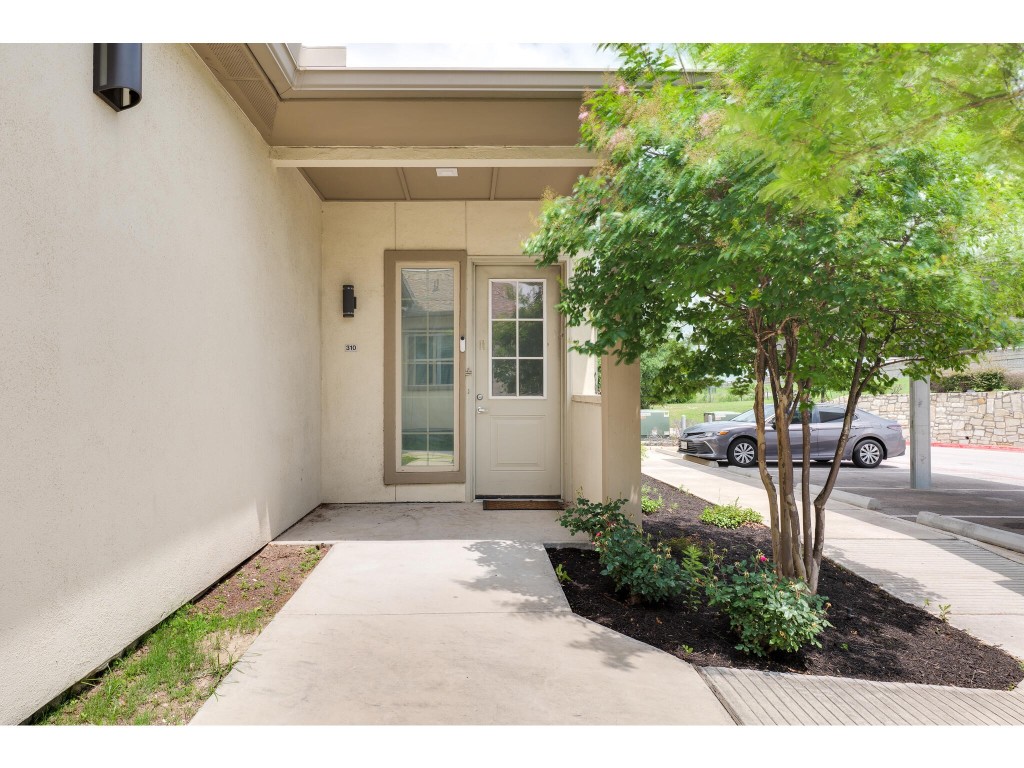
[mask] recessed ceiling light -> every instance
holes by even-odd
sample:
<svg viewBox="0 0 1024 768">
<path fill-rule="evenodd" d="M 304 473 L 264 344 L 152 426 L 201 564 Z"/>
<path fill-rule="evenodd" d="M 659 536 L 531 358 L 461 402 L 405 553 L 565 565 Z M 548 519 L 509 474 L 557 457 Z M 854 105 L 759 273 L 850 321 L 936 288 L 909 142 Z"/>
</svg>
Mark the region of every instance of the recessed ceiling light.
<svg viewBox="0 0 1024 768">
<path fill-rule="evenodd" d="M 458 177 L 458 169 L 451 167 L 443 167 L 441 168 L 436 168 L 435 170 L 438 177 Z"/>
</svg>

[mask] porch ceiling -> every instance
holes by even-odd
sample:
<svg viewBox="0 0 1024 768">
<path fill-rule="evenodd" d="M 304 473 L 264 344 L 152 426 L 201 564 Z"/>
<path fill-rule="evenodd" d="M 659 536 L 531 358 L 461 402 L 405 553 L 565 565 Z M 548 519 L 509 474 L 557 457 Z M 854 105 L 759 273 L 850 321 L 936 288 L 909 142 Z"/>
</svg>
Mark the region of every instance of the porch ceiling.
<svg viewBox="0 0 1024 768">
<path fill-rule="evenodd" d="M 536 200 L 549 191 L 567 195 L 578 176 L 587 172 L 597 159 L 578 148 L 578 115 L 585 89 L 601 86 L 607 74 L 599 70 L 378 70 L 299 66 L 294 47 L 281 44 L 192 44 L 194 48 L 267 142 L 274 165 L 300 168 L 323 200 Z M 437 177 L 435 167 L 458 168 L 456 177 Z"/>
</svg>

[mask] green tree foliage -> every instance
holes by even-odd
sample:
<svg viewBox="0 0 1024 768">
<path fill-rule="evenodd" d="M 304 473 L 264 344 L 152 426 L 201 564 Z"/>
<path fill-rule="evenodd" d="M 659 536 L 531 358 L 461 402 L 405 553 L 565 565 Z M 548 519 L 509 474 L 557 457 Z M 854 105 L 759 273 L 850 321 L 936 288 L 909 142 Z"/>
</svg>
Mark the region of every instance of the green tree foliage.
<svg viewBox="0 0 1024 768">
<path fill-rule="evenodd" d="M 697 394 L 708 387 L 718 383 L 718 377 L 706 375 L 703 371 L 690 369 L 689 364 L 691 350 L 685 341 L 674 338 L 668 338 L 655 348 L 645 350 L 640 356 L 641 392 L 641 408 L 649 408 L 659 404 L 688 401 Z"/>
<path fill-rule="evenodd" d="M 986 162 L 1020 172 L 1024 150 L 1024 110 L 1020 107 L 1024 90 L 1024 43 L 1004 44 L 864 44 L 860 45 L 804 44 L 799 45 L 729 44 L 684 46 L 685 54 L 711 71 L 714 90 L 730 93 L 730 100 L 721 108 L 728 127 L 716 140 L 754 154 L 774 168 L 774 178 L 759 192 L 764 199 L 799 197 L 802 203 L 825 206 L 852 190 L 856 171 L 872 164 L 877 153 L 946 137 L 951 128 L 959 131 L 965 149 Z"/>
<path fill-rule="evenodd" d="M 943 369 L 962 370 L 978 352 L 1019 339 L 1019 328 L 1010 318 L 1014 291 L 1004 289 L 1000 259 L 1019 260 L 1019 252 L 996 257 L 991 187 L 997 182 L 1017 191 L 1013 175 L 979 163 L 977 148 L 1003 146 L 968 135 L 989 123 L 942 116 L 942 103 L 916 104 L 911 87 L 896 98 L 903 120 L 854 108 L 849 97 L 829 99 L 836 83 L 878 91 L 871 83 L 881 46 L 800 47 L 806 56 L 823 61 L 814 78 L 801 70 L 788 81 L 780 68 L 796 54 L 786 46 L 704 46 L 697 53 L 721 70 L 698 85 L 669 67 L 674 61 L 655 49 L 625 44 L 621 80 L 592 95 L 581 114 L 582 143 L 605 158 L 590 176 L 579 180 L 571 196 L 550 201 L 526 250 L 547 264 L 565 253 L 576 257 L 573 279 L 562 295 L 561 309 L 570 324 L 592 324 L 596 335 L 581 348 L 594 355 L 610 351 L 629 363 L 656 345 L 667 327 L 690 326 L 689 344 L 676 347 L 674 365 L 712 377 L 734 375 L 753 382 L 761 477 L 770 501 L 774 560 L 781 575 L 798 577 L 816 591 L 824 537 L 824 505 L 836 480 L 838 460 L 813 505 L 806 481 L 797 489 L 788 430 L 778 430 L 779 478 L 777 487 L 764 464 L 764 433 L 772 421 L 787 425 L 798 409 L 805 414 L 802 466 L 810 467 L 809 405 L 824 390 L 847 390 L 850 398 L 836 456 L 842 456 L 858 398 L 892 384 L 881 368 L 892 360 L 902 361 L 907 375 L 921 377 Z M 1020 127 L 1000 111 L 987 118 L 993 130 L 1017 131 Z M 823 133 L 810 140 L 798 120 L 811 114 Z M 902 47 L 890 56 L 908 70 Z M 766 387 L 771 391 L 772 412 L 765 416 Z M 808 157 L 796 158 L 806 140 Z M 950 78 L 945 67 L 935 77 Z"/>
</svg>

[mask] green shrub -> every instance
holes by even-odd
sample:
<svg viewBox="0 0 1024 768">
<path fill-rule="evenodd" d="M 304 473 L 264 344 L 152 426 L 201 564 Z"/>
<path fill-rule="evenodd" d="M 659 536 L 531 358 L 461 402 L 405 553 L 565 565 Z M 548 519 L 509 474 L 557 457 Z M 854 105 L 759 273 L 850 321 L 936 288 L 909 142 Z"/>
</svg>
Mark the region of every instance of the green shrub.
<svg viewBox="0 0 1024 768">
<path fill-rule="evenodd" d="M 714 568 L 720 557 L 716 554 L 712 544 L 706 549 L 696 542 L 684 536 L 680 536 L 662 541 L 688 576 L 689 582 L 685 592 L 689 605 L 695 608 L 699 604 L 700 595 L 714 575 Z"/>
<path fill-rule="evenodd" d="M 649 603 L 657 603 L 681 594 L 688 589 L 692 581 L 680 563 L 674 559 L 668 547 L 654 542 L 630 523 L 614 525 L 596 534 L 594 542 L 603 568 L 602 573 L 612 578 L 618 590 L 627 592 L 632 600 Z"/>
<path fill-rule="evenodd" d="M 740 641 L 736 648 L 746 653 L 763 656 L 774 651 L 796 652 L 806 645 L 821 647 L 818 637 L 823 630 L 833 625 L 825 619 L 829 604 L 824 596 L 811 594 L 803 582 L 776 575 L 767 557 L 760 553 L 750 559 L 721 567 L 719 574 L 707 584 L 706 591 L 711 606 L 717 606 L 728 618 L 732 629 L 738 634 Z"/>
<path fill-rule="evenodd" d="M 663 498 L 653 489 L 647 485 L 641 486 L 641 511 L 646 515 L 656 514 L 661 508 L 663 504 Z"/>
<path fill-rule="evenodd" d="M 1014 371 L 1005 373 L 1005 384 L 1007 389 L 1012 390 L 1024 390 L 1024 371 Z"/>
<path fill-rule="evenodd" d="M 627 592 L 631 600 L 651 603 L 659 602 L 686 592 L 692 595 L 696 593 L 699 583 L 686 568 L 698 571 L 691 558 L 685 560 L 686 566 L 674 559 L 668 547 L 654 543 L 649 535 L 643 534 L 620 510 L 625 500 L 610 501 L 602 504 L 579 497 L 574 505 L 563 512 L 559 519 L 560 524 L 573 533 L 586 532 L 592 539 L 603 567 L 602 574 L 612 577 L 617 590 Z"/>
<path fill-rule="evenodd" d="M 995 367 L 978 367 L 962 372 L 957 372 L 938 377 L 932 382 L 932 390 L 938 392 L 965 392 L 969 390 L 984 392 L 1008 389 L 1007 374 L 1004 369 Z"/>
<path fill-rule="evenodd" d="M 626 500 L 622 499 L 605 503 L 592 502 L 580 496 L 573 506 L 567 508 L 558 519 L 559 523 L 573 533 L 585 532 L 593 539 L 595 535 L 612 525 L 622 524 L 631 525 L 628 517 L 619 511 Z"/>
<path fill-rule="evenodd" d="M 701 522 L 727 529 L 733 529 L 751 523 L 762 524 L 762 519 L 759 513 L 750 508 L 738 506 L 738 501 L 731 504 L 725 505 L 721 504 L 706 508 L 700 516 Z"/>
</svg>

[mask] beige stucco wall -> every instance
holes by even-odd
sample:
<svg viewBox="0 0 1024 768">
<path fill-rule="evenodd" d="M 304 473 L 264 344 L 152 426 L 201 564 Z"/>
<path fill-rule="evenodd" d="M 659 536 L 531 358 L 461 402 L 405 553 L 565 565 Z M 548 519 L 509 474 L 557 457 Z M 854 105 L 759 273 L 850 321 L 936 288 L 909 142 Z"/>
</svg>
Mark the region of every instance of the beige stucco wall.
<svg viewBox="0 0 1024 768">
<path fill-rule="evenodd" d="M 467 497 L 466 484 L 407 485 L 387 486 L 383 484 L 383 348 L 383 255 L 385 250 L 466 250 L 471 261 L 474 257 L 521 257 L 521 242 L 532 233 L 540 204 L 529 202 L 410 202 L 406 203 L 325 203 L 323 223 L 322 370 L 323 380 L 322 495 L 325 502 L 462 501 Z M 353 283 L 359 304 L 354 318 L 341 317 L 341 285 Z M 356 345 L 355 352 L 345 352 L 346 345 Z"/>
<path fill-rule="evenodd" d="M 603 470 L 602 437 L 602 410 L 601 397 L 597 395 L 573 395 L 570 404 L 570 433 L 571 439 L 570 486 L 564 492 L 570 494 L 569 500 L 574 500 L 580 495 L 592 501 L 603 501 L 604 497 L 602 468 Z"/>
<path fill-rule="evenodd" d="M 18 721 L 78 680 L 320 502 L 320 202 L 297 171 L 272 169 L 263 141 L 189 47 L 145 45 L 142 104 L 118 115 L 91 93 L 92 45 L 6 46 L 0 46 L 0 515 L 0 724 Z"/>
</svg>

